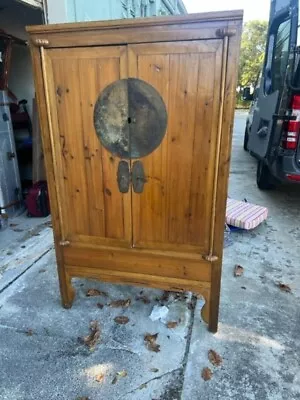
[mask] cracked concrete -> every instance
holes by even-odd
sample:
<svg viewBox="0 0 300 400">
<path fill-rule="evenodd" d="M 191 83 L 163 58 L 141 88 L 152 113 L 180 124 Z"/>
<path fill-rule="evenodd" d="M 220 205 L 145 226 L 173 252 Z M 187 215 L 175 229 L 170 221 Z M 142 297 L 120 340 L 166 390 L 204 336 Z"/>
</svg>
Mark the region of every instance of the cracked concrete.
<svg viewBox="0 0 300 400">
<path fill-rule="evenodd" d="M 169 383 L 174 381 L 169 389 L 173 394 L 178 378 L 173 378 L 180 375 L 181 391 L 183 376 L 180 372 L 186 352 L 186 339 L 191 321 L 191 310 L 186 306 L 190 301 L 190 295 L 185 299 L 171 299 L 165 303 L 169 308 L 168 321 L 181 320 L 176 329 L 168 329 L 162 322 L 149 320 L 152 307 L 163 294 L 158 290 L 144 289 L 143 293 L 150 301 L 148 305 L 137 299 L 142 289 L 128 286 L 108 285 L 86 280 L 74 280 L 77 296 L 72 309 L 66 310 L 60 307 L 54 253 L 52 249 L 28 271 L 0 295 L 0 330 L 2 339 L 0 343 L 0 359 L 4 361 L 0 371 L 0 383 L 3 390 L 1 400 L 23 398 L 29 400 L 39 398 L 56 398 L 57 394 L 51 386 L 55 380 L 60 399 L 71 399 L 86 395 L 91 398 L 129 398 L 134 391 L 150 400 L 154 392 L 157 399 L 164 398 Z M 78 337 L 87 335 L 89 331 L 89 322 L 94 319 L 98 320 L 101 328 L 101 341 L 92 352 L 77 341 Z M 158 333 L 158 343 L 161 347 L 160 353 L 153 353 L 146 349 L 143 342 L 144 334 L 149 333 Z M 132 298 L 131 306 L 125 309 L 108 307 L 110 302 L 122 298 Z M 107 292 L 109 296 L 86 297 L 87 288 L 95 288 Z M 116 315 L 126 315 L 129 319 L 128 325 L 118 325 L 113 321 Z M 125 369 L 128 375 L 112 385 L 115 374 Z M 106 375 L 103 383 L 98 383 L 94 378 L 102 372 Z M 49 397 L 37 397 L 39 392 L 43 393 L 48 384 Z M 104 304 L 103 310 L 97 307 L 98 301 Z M 12 387 L 18 388 L 14 394 Z M 35 386 L 30 392 L 29 386 Z M 9 374 L 14 376 L 8 380 Z M 152 389 L 149 395 L 148 387 Z"/>
<path fill-rule="evenodd" d="M 160 290 L 144 289 L 142 294 L 149 298 L 149 304 L 137 299 L 142 289 L 128 286 L 112 285 L 86 280 L 75 280 L 77 295 L 72 309 L 66 310 L 60 306 L 55 260 L 50 231 L 43 230 L 35 239 L 43 246 L 50 239 L 47 251 L 40 256 L 26 243 L 27 255 L 31 261 L 25 267 L 17 263 L 22 249 L 14 248 L 9 268 L 15 272 L 14 279 L 0 292 L 0 400 L 60 399 L 73 400 L 86 396 L 90 400 L 110 399 L 121 400 L 295 400 L 300 398 L 300 311 L 299 307 L 300 283 L 299 241 L 300 237 L 299 210 L 300 187 L 281 188 L 273 192 L 260 192 L 255 185 L 255 161 L 242 148 L 245 113 L 236 113 L 229 193 L 231 197 L 265 205 L 269 208 L 269 220 L 252 232 L 237 231 L 231 234 L 233 244 L 224 251 L 219 332 L 214 335 L 208 332 L 199 315 L 203 302 L 190 295 L 177 299 L 173 296 L 165 303 L 169 308 L 168 321 L 181 321 L 175 329 L 169 329 L 161 322 L 148 319 L 154 304 L 158 304 L 162 294 Z M 78 338 L 89 334 L 89 322 L 96 319 L 101 328 L 101 340 L 92 351 L 79 343 Z M 143 339 L 145 333 L 158 333 L 157 343 L 162 347 L 159 353 L 150 352 L 145 346 Z M 208 360 L 208 349 L 213 349 L 221 355 L 223 362 L 219 367 L 212 366 Z M 113 300 L 128 298 L 133 301 L 128 308 L 113 308 L 108 305 Z M 108 292 L 108 296 L 85 297 L 89 287 Z M 200 377 L 203 367 L 211 367 L 213 374 L 212 379 L 206 382 Z M 244 275 L 239 278 L 233 277 L 233 267 L 238 263 L 244 267 Z M 130 319 L 127 325 L 117 325 L 113 319 L 122 314 Z M 281 281 L 291 287 L 292 293 L 284 293 L 275 285 Z M 2 236 L 0 255 L 5 253 L 8 240 L 6 236 Z M 128 376 L 118 378 L 116 384 L 112 383 L 117 373 L 125 369 Z M 99 374 L 105 374 L 102 383 L 95 380 Z M 100 302 L 104 308 L 96 307 Z"/>
</svg>

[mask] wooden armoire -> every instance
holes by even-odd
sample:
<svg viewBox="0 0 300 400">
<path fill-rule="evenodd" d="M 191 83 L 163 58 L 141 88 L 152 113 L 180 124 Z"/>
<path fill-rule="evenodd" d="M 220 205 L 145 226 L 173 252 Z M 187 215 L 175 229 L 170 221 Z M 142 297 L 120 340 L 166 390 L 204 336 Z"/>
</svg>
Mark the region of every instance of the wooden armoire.
<svg viewBox="0 0 300 400">
<path fill-rule="evenodd" d="M 205 299 L 202 316 L 211 331 L 217 331 L 225 212 L 238 59 L 242 20 L 241 10 L 180 16 L 40 26 L 29 27 L 34 73 L 51 205 L 60 286 L 63 306 L 71 307 L 74 296 L 71 277 L 95 278 L 106 281 L 160 288 L 172 291 L 189 290 L 201 294 Z"/>
</svg>

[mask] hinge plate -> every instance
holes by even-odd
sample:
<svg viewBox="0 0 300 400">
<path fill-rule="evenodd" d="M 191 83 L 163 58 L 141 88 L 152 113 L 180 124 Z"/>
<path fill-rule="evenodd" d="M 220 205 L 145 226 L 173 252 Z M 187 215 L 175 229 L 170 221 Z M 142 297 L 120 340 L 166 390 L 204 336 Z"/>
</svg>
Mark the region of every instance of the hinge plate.
<svg viewBox="0 0 300 400">
<path fill-rule="evenodd" d="M 236 35 L 236 30 L 232 29 L 231 30 L 227 29 L 217 29 L 216 32 L 215 31 L 217 37 L 220 38 L 231 37 Z"/>
<path fill-rule="evenodd" d="M 205 260 L 210 262 L 214 262 L 218 261 L 219 257 L 211 254 L 204 256 L 204 258 Z"/>
<path fill-rule="evenodd" d="M 49 40 L 47 39 L 37 38 L 33 40 L 33 42 L 36 46 L 41 47 L 45 47 L 49 46 Z"/>
<path fill-rule="evenodd" d="M 60 246 L 65 247 L 70 245 L 70 241 L 66 240 L 61 240 L 59 243 Z"/>
</svg>

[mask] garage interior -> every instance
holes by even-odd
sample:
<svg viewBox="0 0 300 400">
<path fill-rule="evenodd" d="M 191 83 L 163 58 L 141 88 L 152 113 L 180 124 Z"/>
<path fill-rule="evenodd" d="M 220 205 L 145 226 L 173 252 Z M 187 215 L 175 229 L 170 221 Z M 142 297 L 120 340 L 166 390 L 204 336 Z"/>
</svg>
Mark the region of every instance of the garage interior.
<svg viewBox="0 0 300 400">
<path fill-rule="evenodd" d="M 25 29 L 26 25 L 44 24 L 43 2 L 38 0 L 0 0 L 0 98 L 1 106 L 0 121 L 0 146 L 2 155 L 0 169 L 0 206 L 2 215 L 13 216 L 18 215 L 24 211 L 24 197 L 34 182 L 45 180 L 45 176 L 37 111 L 35 103 L 35 93 L 30 52 L 27 34 Z"/>
</svg>

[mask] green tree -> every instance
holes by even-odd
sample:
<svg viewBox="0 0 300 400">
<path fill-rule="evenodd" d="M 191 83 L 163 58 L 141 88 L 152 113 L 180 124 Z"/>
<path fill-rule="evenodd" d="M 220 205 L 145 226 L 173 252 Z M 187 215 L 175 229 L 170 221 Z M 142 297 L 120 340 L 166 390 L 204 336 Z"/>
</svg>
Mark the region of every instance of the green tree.
<svg viewBox="0 0 300 400">
<path fill-rule="evenodd" d="M 239 75 L 238 80 L 240 86 L 246 86 L 255 85 L 257 78 L 263 63 L 265 51 L 266 39 L 267 34 L 268 22 L 266 21 L 253 20 L 245 23 L 244 26 L 241 43 L 240 61 L 239 68 Z"/>
</svg>

